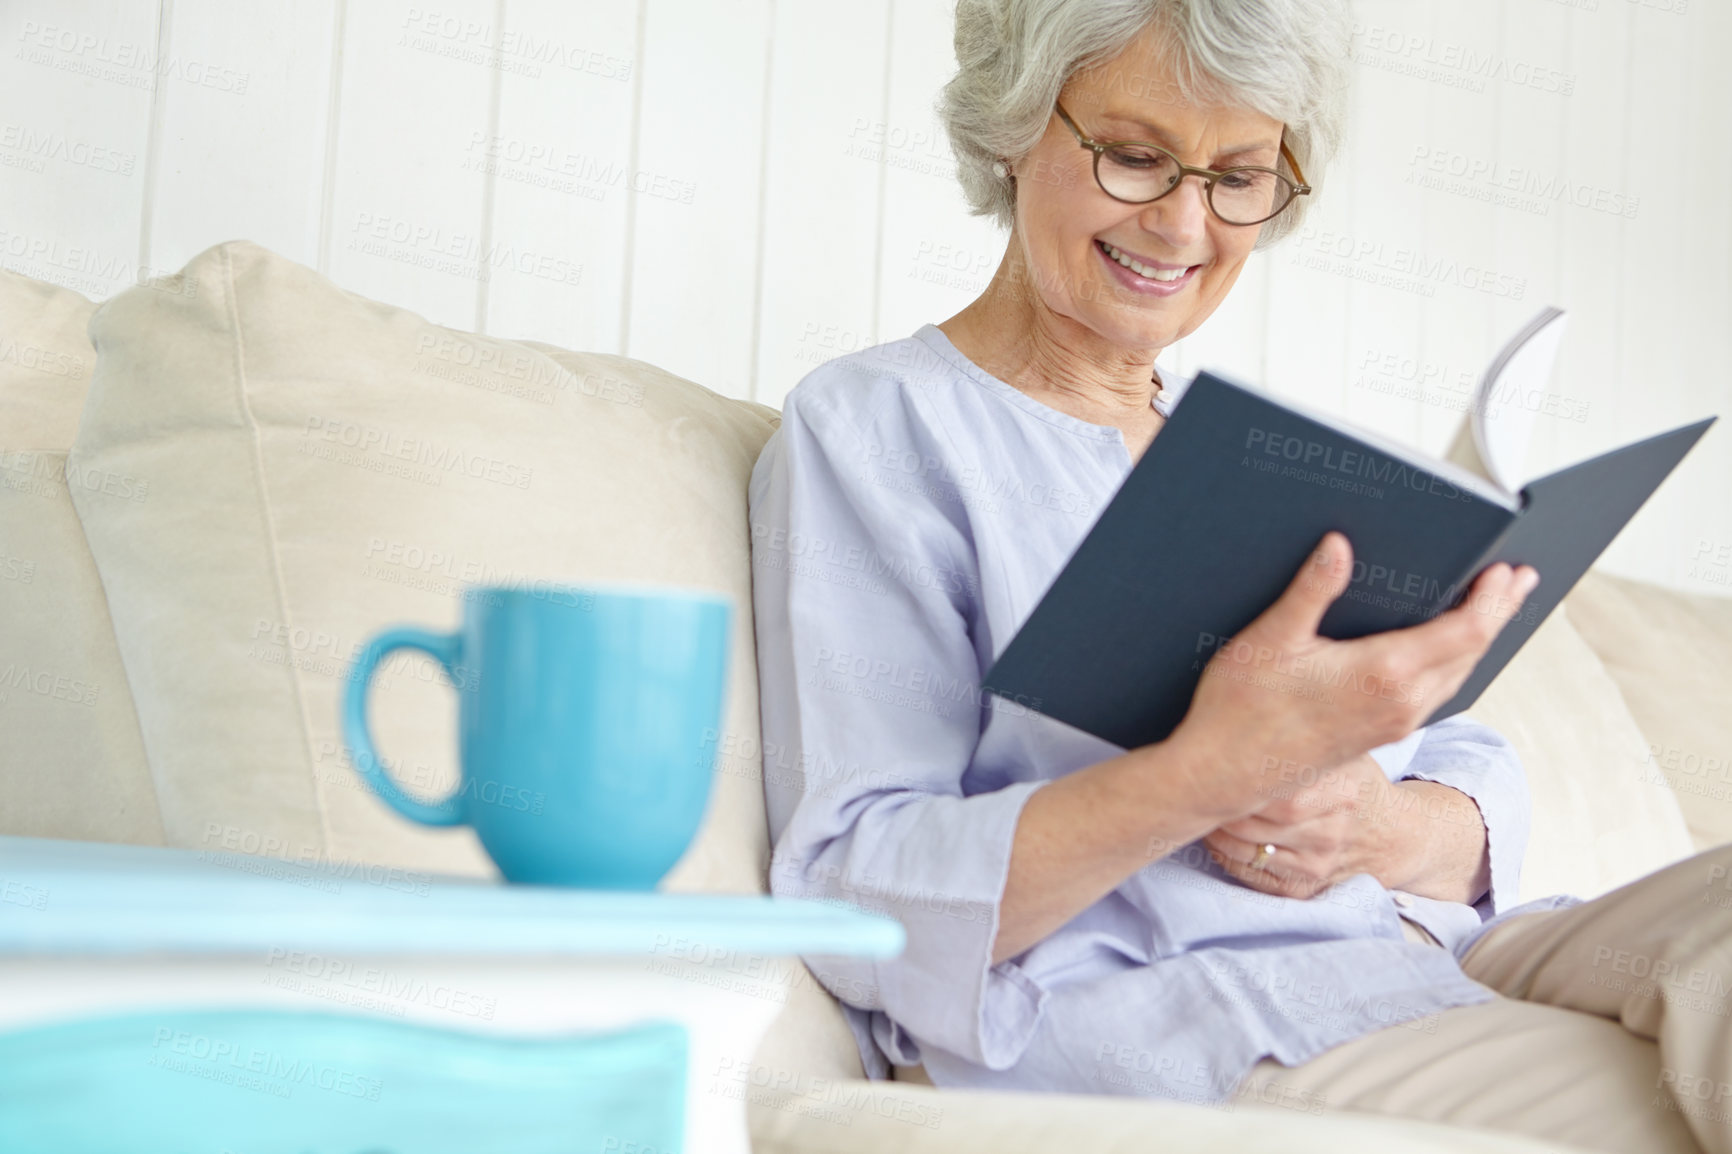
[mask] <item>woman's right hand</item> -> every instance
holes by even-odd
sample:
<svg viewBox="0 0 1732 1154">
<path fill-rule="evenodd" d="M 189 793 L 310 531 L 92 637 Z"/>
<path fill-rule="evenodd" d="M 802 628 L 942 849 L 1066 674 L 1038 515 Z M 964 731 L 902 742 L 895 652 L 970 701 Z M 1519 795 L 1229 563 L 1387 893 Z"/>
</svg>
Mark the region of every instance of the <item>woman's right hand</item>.
<svg viewBox="0 0 1732 1154">
<path fill-rule="evenodd" d="M 1531 566 L 1490 565 L 1479 574 L 1461 604 L 1421 624 L 1340 642 L 1318 635 L 1317 628 L 1328 607 L 1346 590 L 1352 565 L 1352 549 L 1343 533 L 1329 531 L 1279 599 L 1212 656 L 1181 725 L 1167 738 L 1189 751 L 1184 761 L 1208 777 L 1193 783 L 1201 803 L 1223 823 L 1252 814 L 1268 804 L 1268 767 L 1289 764 L 1328 770 L 1375 747 L 1401 740 L 1453 696 L 1540 577 Z"/>
</svg>

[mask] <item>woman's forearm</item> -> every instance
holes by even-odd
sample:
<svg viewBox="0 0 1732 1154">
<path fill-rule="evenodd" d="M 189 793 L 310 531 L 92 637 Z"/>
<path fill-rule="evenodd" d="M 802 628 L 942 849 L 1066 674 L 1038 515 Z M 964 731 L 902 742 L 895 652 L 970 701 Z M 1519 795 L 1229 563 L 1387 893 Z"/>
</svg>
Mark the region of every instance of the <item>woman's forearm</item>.
<svg viewBox="0 0 1732 1154">
<path fill-rule="evenodd" d="M 1201 763 L 1170 742 L 1142 748 L 1060 778 L 1034 792 L 1022 810 L 1015 834 L 993 953 L 994 965 L 1031 947 L 1111 891 L 1139 869 L 1208 834 L 1232 816 L 1217 808 Z M 1440 783 L 1409 779 L 1392 784 L 1395 821 L 1373 820 L 1386 829 L 1379 861 L 1371 870 L 1386 887 L 1436 899 L 1473 904 L 1491 885 L 1487 834 L 1477 806 L 1467 794 Z"/>
<path fill-rule="evenodd" d="M 1203 768 L 1173 741 L 1139 748 L 1062 777 L 1031 793 L 1016 827 L 993 953 L 993 965 L 1024 952 L 1106 895 L 1139 869 L 1212 831 L 1229 815 L 1215 811 Z"/>
</svg>

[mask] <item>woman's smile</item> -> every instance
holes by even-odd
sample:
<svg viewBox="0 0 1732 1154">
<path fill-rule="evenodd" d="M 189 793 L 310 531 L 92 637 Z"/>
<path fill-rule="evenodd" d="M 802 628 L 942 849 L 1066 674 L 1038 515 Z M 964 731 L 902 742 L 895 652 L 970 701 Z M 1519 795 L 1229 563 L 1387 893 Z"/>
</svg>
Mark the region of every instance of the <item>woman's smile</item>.
<svg viewBox="0 0 1732 1154">
<path fill-rule="evenodd" d="M 1192 280 L 1200 265 L 1190 265 L 1144 260 L 1096 237 L 1093 247 L 1109 267 L 1116 280 L 1129 290 L 1154 296 L 1171 296 L 1183 290 Z"/>
</svg>

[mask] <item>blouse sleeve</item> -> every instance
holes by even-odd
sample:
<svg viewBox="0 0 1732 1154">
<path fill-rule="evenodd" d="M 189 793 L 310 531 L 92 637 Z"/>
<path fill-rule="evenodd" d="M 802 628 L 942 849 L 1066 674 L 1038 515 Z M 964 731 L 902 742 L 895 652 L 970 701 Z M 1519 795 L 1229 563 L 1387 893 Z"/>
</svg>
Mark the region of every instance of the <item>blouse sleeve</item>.
<svg viewBox="0 0 1732 1154">
<path fill-rule="evenodd" d="M 1400 777 L 1436 782 L 1457 789 L 1474 801 L 1486 831 L 1490 864 L 1490 889 L 1474 906 L 1484 920 L 1518 903 L 1521 864 L 1525 855 L 1531 825 L 1531 800 L 1520 758 L 1509 741 L 1493 729 L 1459 713 L 1418 731 L 1425 734 Z"/>
<path fill-rule="evenodd" d="M 981 673 L 970 624 L 980 580 L 961 508 L 916 483 L 917 474 L 893 466 L 900 459 L 928 460 L 940 449 L 893 396 L 847 396 L 834 404 L 816 392 L 796 389 L 754 470 L 751 487 L 754 605 L 774 894 L 849 903 L 895 917 L 906 929 L 906 949 L 895 960 L 809 959 L 821 982 L 850 1006 L 883 1012 L 908 1035 L 996 1071 L 1015 1064 L 1033 1036 L 1047 993 L 1012 962 L 991 964 L 1011 846 L 1021 810 L 1039 781 L 966 796 L 962 785 L 982 729 Z"/>
</svg>

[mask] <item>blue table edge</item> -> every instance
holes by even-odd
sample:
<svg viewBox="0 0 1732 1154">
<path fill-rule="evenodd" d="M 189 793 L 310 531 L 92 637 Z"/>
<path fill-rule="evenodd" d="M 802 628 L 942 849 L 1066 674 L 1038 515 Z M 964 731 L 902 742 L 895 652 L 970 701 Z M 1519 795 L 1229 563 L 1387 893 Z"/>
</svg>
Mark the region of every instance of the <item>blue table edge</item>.
<svg viewBox="0 0 1732 1154">
<path fill-rule="evenodd" d="M 905 945 L 905 931 L 895 919 L 837 903 L 741 894 L 605 891 L 514 885 L 396 870 L 384 875 L 396 885 L 344 879 L 339 866 L 157 847 L 0 835 L 0 957 L 242 954 L 281 947 L 358 955 L 510 958 L 690 955 L 694 947 L 769 955 L 894 957 Z"/>
</svg>

